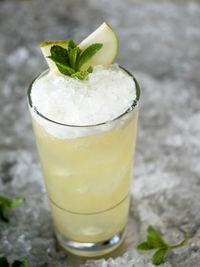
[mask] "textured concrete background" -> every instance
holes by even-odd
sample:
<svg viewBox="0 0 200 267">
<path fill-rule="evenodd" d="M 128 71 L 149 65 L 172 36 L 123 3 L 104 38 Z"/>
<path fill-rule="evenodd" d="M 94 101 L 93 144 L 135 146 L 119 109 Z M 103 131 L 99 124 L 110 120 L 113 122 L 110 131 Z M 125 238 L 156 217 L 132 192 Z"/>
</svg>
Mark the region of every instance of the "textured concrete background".
<svg viewBox="0 0 200 267">
<path fill-rule="evenodd" d="M 11 260 L 21 257 L 27 257 L 32 266 L 131 266 L 151 266 L 151 253 L 141 253 L 136 250 L 136 245 L 145 238 L 146 227 L 151 224 L 157 228 L 169 242 L 173 244 L 184 239 L 181 230 L 188 231 L 189 241 L 186 246 L 169 253 L 163 266 L 188 267 L 200 266 L 200 102 L 200 1 L 112 0 L 92 0 L 46 0 L 40 1 L 0 0 L 0 194 L 25 197 L 26 202 L 18 208 L 8 211 L 12 221 L 8 224 L 0 222 L 0 256 L 5 255 Z M 129 222 L 129 236 L 123 246 L 105 259 L 85 260 L 68 255 L 59 248 L 55 240 L 33 135 L 26 102 L 26 91 L 31 80 L 46 67 L 39 48 L 39 42 L 47 40 L 72 38 L 79 42 L 105 20 L 113 27 L 119 39 L 119 53 L 116 61 L 134 73 L 142 87 L 140 117 L 132 191 L 131 211 Z"/>
</svg>

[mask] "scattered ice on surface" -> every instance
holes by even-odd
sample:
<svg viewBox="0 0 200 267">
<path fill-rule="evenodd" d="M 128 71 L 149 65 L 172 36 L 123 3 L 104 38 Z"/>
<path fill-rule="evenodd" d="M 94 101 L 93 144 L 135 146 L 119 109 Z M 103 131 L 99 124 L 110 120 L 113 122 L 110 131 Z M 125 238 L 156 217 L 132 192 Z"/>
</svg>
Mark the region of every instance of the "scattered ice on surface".
<svg viewBox="0 0 200 267">
<path fill-rule="evenodd" d="M 156 266 L 152 264 L 151 261 L 152 253 L 147 252 L 146 255 L 144 253 L 140 253 L 137 251 L 135 249 L 124 254 L 123 257 L 118 257 L 114 259 L 110 258 L 106 260 L 105 259 L 95 260 L 88 260 L 85 264 L 81 265 L 79 266 L 81 267 L 85 267 L 83 266 L 90 267 L 144 267 L 144 266 L 148 267 L 152 267 Z M 172 265 L 168 263 L 166 263 L 160 266 L 164 267 L 171 267 Z"/>
<path fill-rule="evenodd" d="M 179 227 L 189 233 L 189 241 L 186 246 L 169 253 L 166 259 L 165 267 L 199 267 L 200 257 L 200 211 L 200 179 L 200 140 L 199 136 L 200 114 L 199 108 L 200 90 L 200 56 L 199 52 L 200 34 L 200 1 L 191 0 L 179 1 L 135 0 L 95 1 L 91 0 L 41 1 L 33 5 L 27 1 L 0 1 L 1 26 L 0 31 L 0 69 L 1 86 L 0 95 L 0 194 L 25 197 L 26 201 L 19 207 L 8 211 L 11 220 L 9 224 L 0 223 L 0 256 L 5 255 L 11 260 L 21 257 L 28 257 L 31 267 L 77 267 L 81 266 L 94 267 L 128 267 L 152 267 L 150 253 L 136 251 L 137 244 L 146 238 L 146 227 L 152 223 L 170 243 L 175 244 L 184 239 Z M 132 189 L 131 210 L 129 218 L 128 235 L 124 244 L 115 252 L 101 259 L 84 259 L 71 256 L 58 247 L 53 232 L 53 227 L 40 169 L 26 102 L 26 92 L 31 80 L 45 68 L 38 44 L 42 41 L 70 37 L 79 41 L 102 23 L 102 18 L 112 25 L 119 37 L 119 51 L 117 61 L 131 71 L 137 78 L 141 85 L 141 103 L 135 163 Z M 26 47 L 30 57 L 16 67 L 8 62 L 8 56 L 20 47 Z"/>
<path fill-rule="evenodd" d="M 160 173 L 147 174 L 147 175 L 142 176 L 141 175 L 139 179 L 133 179 L 132 184 L 132 192 L 134 196 L 134 198 L 144 198 L 148 196 L 154 195 L 158 193 L 163 193 L 167 190 L 169 190 L 174 187 L 178 185 L 179 185 L 178 181 L 171 175 L 164 174 L 160 172 Z"/>
</svg>

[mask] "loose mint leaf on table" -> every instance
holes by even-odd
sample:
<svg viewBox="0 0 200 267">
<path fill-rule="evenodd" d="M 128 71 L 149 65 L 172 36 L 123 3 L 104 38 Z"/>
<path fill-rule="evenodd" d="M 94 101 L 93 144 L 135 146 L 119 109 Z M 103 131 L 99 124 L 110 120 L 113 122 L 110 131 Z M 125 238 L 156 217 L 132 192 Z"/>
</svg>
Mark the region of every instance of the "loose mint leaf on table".
<svg viewBox="0 0 200 267">
<path fill-rule="evenodd" d="M 89 73 L 93 73 L 93 69 L 91 65 L 87 70 L 82 71 L 80 70 L 83 65 L 90 59 L 102 48 L 103 44 L 98 43 L 94 44 L 91 45 L 82 52 L 82 51 L 72 39 L 71 38 L 68 42 L 68 48 L 64 48 L 58 45 L 55 45 L 51 47 L 50 51 L 51 55 L 47 57 L 49 58 L 53 61 L 54 61 L 60 73 L 73 78 L 77 78 L 81 80 L 84 80 L 88 78 Z"/>
<path fill-rule="evenodd" d="M 26 258 L 23 258 L 16 260 L 12 263 L 12 267 L 29 267 L 29 264 L 27 259 Z"/>
<path fill-rule="evenodd" d="M 137 249 L 142 250 L 149 250 L 156 249 L 160 248 L 154 254 L 152 259 L 152 263 L 155 265 L 159 265 L 163 263 L 164 263 L 166 254 L 169 250 L 174 249 L 181 247 L 187 243 L 188 239 L 188 235 L 186 234 L 185 233 L 185 237 L 184 241 L 183 241 L 177 245 L 171 246 L 166 243 L 161 237 L 159 233 L 151 226 L 149 226 L 147 230 L 147 241 L 140 243 L 137 247 Z"/>
<path fill-rule="evenodd" d="M 1 220 L 8 223 L 9 221 L 9 219 L 6 213 L 7 208 L 15 208 L 22 204 L 24 201 L 24 199 L 22 198 L 17 197 L 17 198 L 10 199 L 4 196 L 0 195 L 0 220 Z"/>
<path fill-rule="evenodd" d="M 1 203 L 0 204 L 0 220 L 1 220 L 5 222 L 9 222 L 9 219 L 6 214 L 6 206 Z"/>
<path fill-rule="evenodd" d="M 141 243 L 137 246 L 137 249 L 142 250 L 149 250 L 152 248 L 150 247 L 149 246 L 147 242 L 143 242 Z"/>
<path fill-rule="evenodd" d="M 7 258 L 5 257 L 0 257 L 0 267 L 28 267 L 30 266 L 27 259 L 25 258 L 18 259 L 16 260 L 12 263 L 8 262 Z"/>
<path fill-rule="evenodd" d="M 153 255 L 152 262 L 154 265 L 159 265 L 164 263 L 165 261 L 165 257 L 168 251 L 168 248 L 163 248 L 161 249 L 160 249 Z"/>
<path fill-rule="evenodd" d="M 167 247 L 168 246 L 157 232 L 152 226 L 149 226 L 147 230 L 147 241 L 148 245 L 151 249 L 163 247 Z"/>
<path fill-rule="evenodd" d="M 24 202 L 24 198 L 16 197 L 18 198 L 14 198 L 9 200 L 10 202 L 8 206 L 8 208 L 15 208 L 19 206 Z"/>
<path fill-rule="evenodd" d="M 9 267 L 9 263 L 6 257 L 0 257 L 0 267 Z"/>
</svg>

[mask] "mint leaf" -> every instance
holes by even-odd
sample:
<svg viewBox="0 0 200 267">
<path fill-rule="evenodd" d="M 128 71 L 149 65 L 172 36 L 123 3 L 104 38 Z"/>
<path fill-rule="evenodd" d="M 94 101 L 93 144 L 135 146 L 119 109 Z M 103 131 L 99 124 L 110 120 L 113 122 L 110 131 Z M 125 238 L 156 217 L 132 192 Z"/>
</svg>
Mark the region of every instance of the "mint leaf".
<svg viewBox="0 0 200 267">
<path fill-rule="evenodd" d="M 147 235 L 147 241 L 149 248 L 153 249 L 154 248 L 168 247 L 168 246 L 157 232 L 152 226 L 149 226 L 147 230 L 148 234 Z"/>
<path fill-rule="evenodd" d="M 75 78 L 75 77 L 81 80 L 83 80 L 87 79 L 87 78 L 89 74 L 87 71 L 83 71 L 81 72 L 77 72 L 71 75 L 71 77 Z"/>
<path fill-rule="evenodd" d="M 153 248 L 150 248 L 147 242 L 144 242 L 140 243 L 137 247 L 137 249 L 142 250 L 149 250 Z"/>
<path fill-rule="evenodd" d="M 0 204 L 0 220 L 1 220 L 7 223 L 9 222 L 9 219 L 7 215 L 6 214 L 6 206 L 1 203 Z"/>
<path fill-rule="evenodd" d="M 91 66 L 89 66 L 87 70 L 87 72 L 92 73 L 93 71 L 93 67 Z"/>
<path fill-rule="evenodd" d="M 7 208 L 15 208 L 22 204 L 24 201 L 24 199 L 22 198 L 16 198 L 10 199 L 1 195 L 0 196 L 0 220 L 4 221 L 5 222 L 9 222 L 9 218 L 7 217 L 6 212 Z"/>
<path fill-rule="evenodd" d="M 12 200 L 4 196 L 0 195 L 0 203 L 1 203 L 7 207 L 11 206 L 10 205 L 10 201 Z"/>
<path fill-rule="evenodd" d="M 164 241 L 156 230 L 151 226 L 149 226 L 147 230 L 147 241 L 145 242 L 140 243 L 137 247 L 137 249 L 142 250 L 148 250 L 160 248 L 161 249 L 157 250 L 155 254 L 153 255 L 152 262 L 155 265 L 159 265 L 163 263 L 164 263 L 165 257 L 167 253 L 169 250 L 178 248 L 183 246 L 187 243 L 188 239 L 188 235 L 186 234 L 185 233 L 185 237 L 184 241 L 183 241 L 177 245 L 170 246 Z"/>
<path fill-rule="evenodd" d="M 0 267 L 28 267 L 30 266 L 27 259 L 25 258 L 18 259 L 13 262 L 14 263 L 9 263 L 6 257 L 1 257 L 0 260 Z"/>
<path fill-rule="evenodd" d="M 72 49 L 70 47 L 68 50 L 69 61 L 72 68 L 75 70 L 77 69 L 77 64 L 78 58 L 81 52 L 80 48 L 76 47 Z"/>
<path fill-rule="evenodd" d="M 163 248 L 161 249 L 160 249 L 153 255 L 152 262 L 154 265 L 159 265 L 164 263 L 165 261 L 165 257 L 168 251 L 168 248 Z"/>
<path fill-rule="evenodd" d="M 55 63 L 59 63 L 65 65 L 69 65 L 69 60 L 68 53 L 67 49 L 64 48 L 60 46 L 56 45 L 52 46 L 50 50 L 51 54 L 52 55 L 47 57 L 49 58 L 55 62 Z"/>
<path fill-rule="evenodd" d="M 84 64 L 91 58 L 102 48 L 103 44 L 97 43 L 95 44 L 93 44 L 89 46 L 89 47 L 85 49 L 83 53 L 81 54 L 78 65 L 78 69 L 80 69 L 82 66 Z"/>
<path fill-rule="evenodd" d="M 76 47 L 77 47 L 78 44 L 76 43 L 71 39 L 69 39 L 68 44 L 68 48 L 72 48 L 72 49 Z"/>
<path fill-rule="evenodd" d="M 70 76 L 75 73 L 75 70 L 72 68 L 66 65 L 60 63 L 56 63 L 56 65 L 58 69 L 61 73 L 65 75 Z"/>
<path fill-rule="evenodd" d="M 6 257 L 0 257 L 0 267 L 9 267 L 9 263 Z"/>
<path fill-rule="evenodd" d="M 20 205 L 21 205 L 22 202 L 23 204 L 24 199 L 22 198 L 17 198 L 19 197 L 11 199 L 10 199 L 4 196 L 0 195 L 0 203 L 1 203 L 8 208 L 14 208 Z"/>
<path fill-rule="evenodd" d="M 15 260 L 12 265 L 12 267 L 29 267 L 29 264 L 27 259 L 25 258 L 20 258 L 22 259 Z"/>
<path fill-rule="evenodd" d="M 24 202 L 24 198 L 14 198 L 9 200 L 10 202 L 8 208 L 15 208 L 19 206 Z"/>
<path fill-rule="evenodd" d="M 68 47 L 67 49 L 57 45 L 52 46 L 50 50 L 51 55 L 47 57 L 49 58 L 55 62 L 56 67 L 58 68 L 59 72 L 65 75 L 73 78 L 77 78 L 81 80 L 83 80 L 87 79 L 88 75 L 93 72 L 93 67 L 91 66 L 88 67 L 87 71 L 80 71 L 81 66 L 84 64 L 99 51 L 103 45 L 103 44 L 98 43 L 90 45 L 86 50 L 82 52 L 80 48 L 77 45 L 71 38 L 68 42 Z"/>
</svg>

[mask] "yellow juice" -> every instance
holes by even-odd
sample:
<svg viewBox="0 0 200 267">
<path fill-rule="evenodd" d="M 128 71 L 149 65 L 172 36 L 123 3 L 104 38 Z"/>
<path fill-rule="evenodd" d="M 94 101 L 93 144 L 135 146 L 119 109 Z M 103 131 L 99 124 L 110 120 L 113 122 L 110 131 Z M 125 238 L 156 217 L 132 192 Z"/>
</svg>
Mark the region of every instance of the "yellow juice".
<svg viewBox="0 0 200 267">
<path fill-rule="evenodd" d="M 129 207 L 129 195 L 136 137 L 138 110 L 135 106 L 134 110 L 130 111 L 131 115 L 128 122 L 122 127 L 116 128 L 92 135 L 68 139 L 61 139 L 52 135 L 32 117 L 32 120 L 43 173 L 45 180 L 47 190 L 53 218 L 56 229 L 61 235 L 71 240 L 82 242 L 98 242 L 106 240 L 118 233 L 125 227 L 127 219 Z"/>
</svg>

